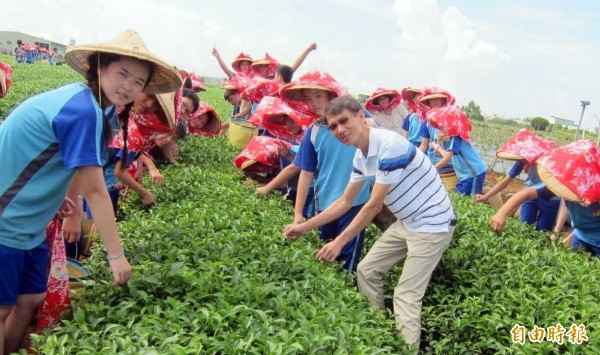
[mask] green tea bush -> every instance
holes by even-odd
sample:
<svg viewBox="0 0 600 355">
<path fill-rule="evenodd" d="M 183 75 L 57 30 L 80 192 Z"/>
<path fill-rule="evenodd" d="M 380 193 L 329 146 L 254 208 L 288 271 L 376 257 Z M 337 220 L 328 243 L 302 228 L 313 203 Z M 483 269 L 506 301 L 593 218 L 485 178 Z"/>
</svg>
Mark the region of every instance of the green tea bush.
<svg viewBox="0 0 600 355">
<path fill-rule="evenodd" d="M 162 188 L 149 185 L 157 200 L 156 207 L 143 211 L 135 195 L 122 207 L 125 220 L 118 225 L 135 275 L 126 287 L 114 287 L 100 242 L 95 245 L 93 256 L 85 262 L 93 273 L 83 297 L 74 300 L 73 311 L 65 316 L 64 326 L 34 337 L 34 348 L 42 354 L 199 354 L 397 354 L 405 352 L 391 312 L 382 312 L 371 309 L 341 268 L 316 261 L 314 256 L 321 244 L 314 232 L 296 242 L 286 240 L 280 232 L 291 219 L 292 207 L 279 196 L 257 198 L 251 188 L 241 185 L 242 177 L 231 163 L 240 149 L 228 145 L 225 136 L 210 139 L 190 137 L 180 144 L 182 156 L 180 165 L 160 166 L 167 183 Z M 487 226 L 493 211 L 486 206 L 474 205 L 467 197 L 451 195 L 459 220 L 453 241 L 435 272 L 423 302 L 421 352 L 440 354 L 525 354 L 600 353 L 600 336 L 596 315 L 600 313 L 599 261 L 585 253 L 578 253 L 550 241 L 547 236 L 511 219 L 504 232 L 496 236 Z M 1 118 L 30 95 L 82 79 L 65 66 L 15 65 L 15 76 L 9 99 L 0 99 Z M 585 325 L 588 339 L 580 345 L 572 344 L 565 333 L 563 346 L 552 341 L 513 343 L 511 331 L 517 323 L 530 331 L 535 327 L 548 328 L 558 323 L 568 330 L 572 324 Z M 231 108 L 222 98 L 220 88 L 210 88 L 199 96 L 210 103 L 226 121 Z M 386 297 L 390 301 L 402 268 L 401 264 L 385 275 Z M 380 233 L 374 228 L 369 227 L 364 253 Z M 12 58 L 3 55 L 0 60 L 11 62 Z"/>
</svg>

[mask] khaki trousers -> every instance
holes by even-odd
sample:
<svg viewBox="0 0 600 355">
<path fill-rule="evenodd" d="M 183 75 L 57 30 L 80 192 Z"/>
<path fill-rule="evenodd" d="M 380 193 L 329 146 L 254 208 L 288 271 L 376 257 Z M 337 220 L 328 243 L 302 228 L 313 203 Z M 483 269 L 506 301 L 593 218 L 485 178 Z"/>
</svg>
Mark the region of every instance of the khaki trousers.
<svg viewBox="0 0 600 355">
<path fill-rule="evenodd" d="M 448 248 L 455 228 L 451 225 L 448 232 L 436 233 L 420 233 L 407 231 L 401 222 L 395 222 L 376 242 L 358 266 L 357 279 L 359 291 L 367 296 L 371 305 L 377 308 L 384 308 L 384 298 L 382 276 L 401 260 L 406 258 L 400 278 L 394 293 L 394 311 L 397 325 L 407 343 L 412 344 L 420 342 L 421 324 L 420 315 L 422 307 L 422 300 L 433 271 L 441 258 L 444 251 Z"/>
</svg>

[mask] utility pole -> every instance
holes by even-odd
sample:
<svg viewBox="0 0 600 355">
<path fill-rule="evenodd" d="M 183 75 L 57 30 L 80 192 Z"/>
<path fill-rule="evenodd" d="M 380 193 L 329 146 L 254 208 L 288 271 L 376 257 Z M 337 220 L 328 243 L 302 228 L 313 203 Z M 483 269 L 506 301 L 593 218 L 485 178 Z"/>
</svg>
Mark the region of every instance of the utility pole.
<svg viewBox="0 0 600 355">
<path fill-rule="evenodd" d="M 583 101 L 582 99 L 581 103 L 582 109 L 580 118 L 577 130 L 576 129 L 575 140 L 574 138 L 575 142 L 577 140 L 579 131 L 581 126 L 582 120 L 584 114 L 585 108 L 588 105 L 590 105 L 590 101 Z"/>
</svg>

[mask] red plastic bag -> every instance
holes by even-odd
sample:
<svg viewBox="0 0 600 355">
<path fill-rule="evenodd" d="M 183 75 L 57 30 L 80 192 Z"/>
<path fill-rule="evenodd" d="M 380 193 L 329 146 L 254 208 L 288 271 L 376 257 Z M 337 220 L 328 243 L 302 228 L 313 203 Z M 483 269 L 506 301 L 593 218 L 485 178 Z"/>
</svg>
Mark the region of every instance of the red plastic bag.
<svg viewBox="0 0 600 355">
<path fill-rule="evenodd" d="M 47 240 L 51 254 L 49 268 L 49 276 L 47 284 L 47 289 L 46 298 L 40 307 L 38 316 L 37 333 L 41 333 L 47 328 L 53 328 L 61 325 L 60 316 L 62 312 L 70 308 L 70 298 L 69 279 L 66 254 L 64 242 L 61 231 L 61 222 L 56 218 L 46 227 Z"/>
</svg>

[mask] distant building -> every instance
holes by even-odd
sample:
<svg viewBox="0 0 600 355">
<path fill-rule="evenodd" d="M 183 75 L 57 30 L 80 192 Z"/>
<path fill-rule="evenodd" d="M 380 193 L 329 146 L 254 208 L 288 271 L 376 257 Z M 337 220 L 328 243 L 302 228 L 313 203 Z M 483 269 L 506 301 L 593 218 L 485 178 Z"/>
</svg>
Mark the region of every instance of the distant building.
<svg viewBox="0 0 600 355">
<path fill-rule="evenodd" d="M 56 47 L 60 53 L 65 53 L 67 46 L 65 45 L 51 40 L 33 36 L 21 32 L 5 31 L 0 31 L 0 54 L 6 54 L 11 55 L 15 47 L 17 47 L 17 40 L 20 39 L 25 44 L 34 44 L 40 47 L 48 49 L 50 51 Z"/>
<path fill-rule="evenodd" d="M 552 118 L 547 119 L 553 124 L 563 126 L 569 128 L 577 128 L 577 126 L 574 120 L 565 119 L 553 116 L 549 116 Z"/>
</svg>

